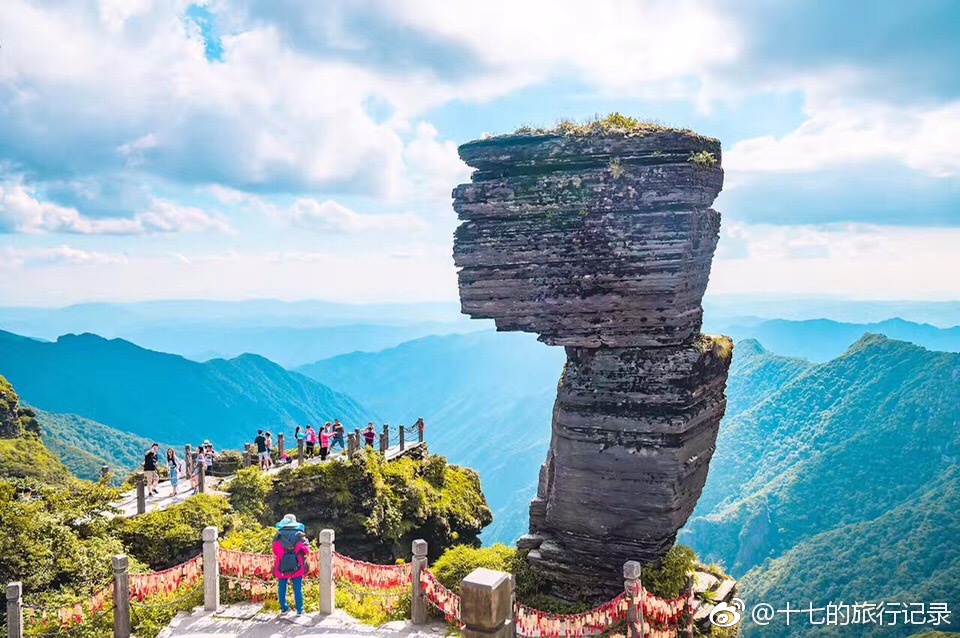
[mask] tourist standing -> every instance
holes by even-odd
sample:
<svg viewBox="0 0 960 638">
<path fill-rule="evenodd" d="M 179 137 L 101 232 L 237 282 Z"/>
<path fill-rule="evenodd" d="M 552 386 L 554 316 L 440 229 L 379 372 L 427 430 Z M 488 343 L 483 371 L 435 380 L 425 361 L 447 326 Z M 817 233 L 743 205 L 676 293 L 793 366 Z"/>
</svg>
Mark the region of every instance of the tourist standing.
<svg viewBox="0 0 960 638">
<path fill-rule="evenodd" d="M 180 471 L 181 467 L 181 462 L 177 459 L 176 454 L 172 447 L 167 449 L 166 456 L 166 463 L 169 473 L 173 496 L 178 496 L 179 494 L 178 488 Z"/>
<path fill-rule="evenodd" d="M 159 476 L 158 471 L 158 451 L 159 447 L 158 443 L 153 443 L 145 455 L 143 465 L 143 469 L 147 485 L 148 496 L 152 496 L 158 493 Z"/>
<path fill-rule="evenodd" d="M 210 476 L 214 461 L 218 458 L 218 456 L 209 440 L 204 442 L 204 457 L 206 475 Z"/>
<path fill-rule="evenodd" d="M 345 451 L 345 428 L 341 422 L 336 418 L 333 424 L 333 437 L 331 447 L 331 452 L 334 445 L 339 445 L 342 452 Z"/>
<path fill-rule="evenodd" d="M 376 434 L 374 425 L 371 421 L 363 432 L 362 435 L 364 439 L 366 447 L 370 448 L 374 448 L 374 442 L 376 438 Z"/>
<path fill-rule="evenodd" d="M 321 461 L 325 461 L 329 451 L 331 440 L 333 436 L 332 429 L 332 424 L 328 422 L 321 431 L 319 435 L 320 443 L 320 455 Z"/>
<path fill-rule="evenodd" d="M 312 425 L 308 425 L 306 429 L 305 441 L 306 449 L 306 455 L 309 459 L 313 457 L 317 440 L 317 434 Z"/>
<path fill-rule="evenodd" d="M 206 466 L 204 447 L 203 444 L 199 444 L 193 458 L 193 471 L 191 477 L 192 489 L 193 487 L 192 493 L 195 494 L 199 492 L 200 473 Z"/>
<path fill-rule="evenodd" d="M 267 468 L 269 469 L 273 467 L 273 460 L 272 456 L 273 450 L 273 442 L 272 435 L 268 430 L 265 434 L 267 453 Z"/>
<path fill-rule="evenodd" d="M 259 467 L 262 471 L 268 469 L 267 463 L 268 455 L 266 439 L 262 430 L 258 430 L 257 435 L 254 440 L 254 444 L 256 445 L 258 457 Z"/>
<path fill-rule="evenodd" d="M 303 578 L 308 572 L 306 558 L 310 552 L 304 526 L 298 522 L 295 515 L 287 514 L 275 526 L 278 530 L 273 542 L 273 553 L 275 557 L 274 574 L 278 581 L 278 599 L 282 614 L 290 610 L 287 598 L 288 581 L 292 581 L 297 616 L 303 614 Z"/>
</svg>

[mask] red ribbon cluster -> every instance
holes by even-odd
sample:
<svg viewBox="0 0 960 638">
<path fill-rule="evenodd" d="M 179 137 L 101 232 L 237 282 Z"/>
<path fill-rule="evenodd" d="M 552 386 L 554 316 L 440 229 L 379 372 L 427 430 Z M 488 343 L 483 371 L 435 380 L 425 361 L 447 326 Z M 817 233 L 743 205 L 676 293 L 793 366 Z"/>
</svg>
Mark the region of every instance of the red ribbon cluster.
<svg viewBox="0 0 960 638">
<path fill-rule="evenodd" d="M 274 576 L 274 557 L 270 555 L 248 553 L 218 548 L 218 561 L 220 573 L 225 575 L 243 579 L 272 580 Z"/>
<path fill-rule="evenodd" d="M 680 625 L 685 619 L 687 625 L 693 622 L 693 590 L 676 599 L 661 599 L 639 587 L 631 592 L 622 594 L 601 606 L 580 614 L 550 614 L 518 604 L 515 609 L 516 631 L 518 635 L 542 638 L 573 637 L 596 635 L 627 619 L 627 613 L 631 603 L 639 610 L 641 599 L 645 635 L 649 638 L 675 638 L 678 634 Z"/>
<path fill-rule="evenodd" d="M 516 633 L 524 636 L 551 637 L 563 636 L 568 637 L 596 635 L 625 619 L 627 615 L 628 602 L 625 593 L 598 607 L 579 614 L 550 614 L 518 604 L 515 609 Z"/>
<path fill-rule="evenodd" d="M 105 608 L 108 600 L 112 600 L 112 583 L 93 594 L 90 598 L 59 608 L 56 613 L 56 623 L 60 628 L 67 629 L 82 622 Z M 28 607 L 24 609 L 25 624 L 29 627 L 34 627 L 46 624 L 52 620 L 36 610 Z"/>
<path fill-rule="evenodd" d="M 691 596 L 686 595 L 673 599 L 661 599 L 646 591 L 641 588 L 635 594 L 643 597 L 643 617 L 649 623 L 657 625 L 677 625 L 681 623 L 685 614 L 692 611 Z"/>
<path fill-rule="evenodd" d="M 203 577 L 202 554 L 194 558 L 164 571 L 145 574 L 130 574 L 130 600 L 141 602 L 154 595 L 169 596 L 178 590 L 191 588 L 201 582 Z"/>
<path fill-rule="evenodd" d="M 428 569 L 422 569 L 420 577 L 421 590 L 429 603 L 443 613 L 447 622 L 460 624 L 460 597 L 442 585 Z"/>
<path fill-rule="evenodd" d="M 412 586 L 412 565 L 408 563 L 397 565 L 381 565 L 369 563 L 350 558 L 334 552 L 334 580 L 345 581 L 370 590 L 389 591 Z"/>
</svg>

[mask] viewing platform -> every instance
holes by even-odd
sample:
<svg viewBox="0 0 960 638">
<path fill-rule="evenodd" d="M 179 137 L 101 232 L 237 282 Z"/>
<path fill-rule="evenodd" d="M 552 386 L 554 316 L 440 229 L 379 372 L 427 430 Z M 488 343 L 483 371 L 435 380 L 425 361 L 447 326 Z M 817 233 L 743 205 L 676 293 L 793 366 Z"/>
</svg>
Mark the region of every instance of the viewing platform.
<svg viewBox="0 0 960 638">
<path fill-rule="evenodd" d="M 147 498 L 145 477 L 142 471 L 136 473 L 136 486 L 122 494 L 121 500 L 115 504 L 119 511 L 114 516 L 129 517 L 150 512 L 160 511 L 183 502 L 193 495 L 190 478 L 193 474 L 193 454 L 191 446 L 185 445 L 184 449 L 186 464 L 186 477 L 179 478 L 179 495 L 174 495 L 174 488 L 169 480 L 162 480 L 158 486 L 158 495 Z M 419 422 L 413 426 L 392 428 L 385 424 L 377 435 L 377 444 L 373 447 L 389 462 L 407 456 L 416 457 L 425 453 L 424 425 Z M 307 458 L 304 440 L 299 440 L 289 463 L 276 462 L 272 468 L 263 471 L 268 475 L 276 475 L 284 470 L 309 465 L 352 460 L 364 445 L 361 431 L 358 429 L 348 435 L 345 449 L 330 453 L 325 461 L 317 455 Z M 234 471 L 223 476 L 216 469 L 209 475 L 202 468 L 199 477 L 199 492 L 225 495 L 223 489 L 236 475 L 236 469 L 251 467 L 257 464 L 256 454 L 252 449 L 252 444 L 247 444 L 238 468 L 234 463 Z M 278 457 L 282 459 L 286 452 L 284 434 L 279 434 L 277 446 Z M 107 474 L 110 469 L 105 467 L 102 473 Z"/>
</svg>

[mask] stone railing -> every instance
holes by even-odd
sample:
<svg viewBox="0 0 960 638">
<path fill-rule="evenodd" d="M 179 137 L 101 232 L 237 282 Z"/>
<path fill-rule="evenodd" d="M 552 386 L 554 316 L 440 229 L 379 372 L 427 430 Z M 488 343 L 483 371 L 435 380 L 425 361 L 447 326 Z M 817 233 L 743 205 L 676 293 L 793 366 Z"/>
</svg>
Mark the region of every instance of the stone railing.
<svg viewBox="0 0 960 638">
<path fill-rule="evenodd" d="M 565 615 L 549 614 L 516 602 L 513 575 L 478 567 L 460 582 L 460 595 L 444 587 L 428 567 L 426 541 L 413 540 L 411 564 L 379 565 L 353 559 L 335 552 L 335 531 L 327 529 L 319 533 L 319 560 L 312 560 L 305 578 L 319 582 L 319 613 L 331 614 L 336 607 L 336 587 L 343 587 L 352 592 L 379 597 L 411 597 L 411 621 L 415 626 L 428 622 L 428 607 L 436 608 L 449 623 L 458 626 L 465 638 L 511 638 L 518 635 L 533 638 L 584 638 L 598 635 L 622 623 L 629 638 L 692 638 L 692 592 L 675 600 L 663 600 L 644 591 L 640 583 L 640 564 L 631 560 L 624 567 L 624 592 L 607 603 L 584 613 Z M 127 557 L 121 554 L 113 558 L 113 583 L 92 598 L 55 610 L 55 631 L 63 634 L 93 618 L 112 612 L 114 638 L 129 638 L 132 632 L 131 606 L 152 607 L 151 601 L 161 599 L 155 606 L 170 606 L 170 596 L 184 601 L 202 584 L 204 613 L 215 613 L 222 608 L 221 579 L 227 582 L 228 589 L 256 602 L 275 595 L 274 556 L 221 549 L 218 528 L 209 526 L 202 532 L 203 546 L 201 555 L 164 571 L 145 574 L 129 574 Z M 24 638 L 25 630 L 34 627 L 29 613 L 25 618 L 22 585 L 17 581 L 7 586 L 7 638 Z"/>
</svg>

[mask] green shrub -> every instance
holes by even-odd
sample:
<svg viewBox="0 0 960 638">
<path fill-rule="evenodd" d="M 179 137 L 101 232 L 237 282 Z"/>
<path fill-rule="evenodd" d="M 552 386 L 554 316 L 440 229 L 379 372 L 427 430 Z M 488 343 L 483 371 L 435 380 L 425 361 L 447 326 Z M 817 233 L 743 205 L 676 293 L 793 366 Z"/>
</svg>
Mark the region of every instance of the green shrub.
<svg viewBox="0 0 960 638">
<path fill-rule="evenodd" d="M 694 153 L 688 158 L 688 162 L 693 163 L 696 168 L 703 169 L 711 168 L 717 166 L 718 161 L 714 154 L 707 151 L 704 150 Z"/>
<path fill-rule="evenodd" d="M 27 594 L 38 594 L 55 588 L 86 595 L 110 580 L 111 574 L 111 557 L 124 551 L 122 545 L 107 534 L 107 523 L 104 516 L 119 493 L 108 486 L 70 478 L 65 485 L 51 485 L 28 480 L 0 480 L 0 547 L 17 549 L 0 552 L 0 582 L 22 581 Z"/>
<path fill-rule="evenodd" d="M 227 526 L 230 530 L 221 541 L 221 546 L 225 549 L 250 553 L 267 554 L 272 553 L 272 543 L 277 531 L 273 526 L 266 527 L 247 515 L 241 514 L 233 514 L 228 519 Z"/>
<path fill-rule="evenodd" d="M 445 485 L 445 477 L 447 466 L 447 462 L 444 456 L 432 455 L 423 460 L 422 467 L 423 477 L 432 485 L 437 488 L 443 488 Z"/>
<path fill-rule="evenodd" d="M 239 470 L 236 475 L 225 488 L 229 495 L 229 501 L 234 510 L 260 520 L 267 511 L 267 501 L 273 489 L 273 481 L 271 477 L 260 471 L 258 467 L 250 467 Z"/>
<path fill-rule="evenodd" d="M 497 544 L 490 547 L 479 548 L 462 545 L 458 545 L 447 550 L 431 567 L 431 571 L 444 586 L 459 593 L 461 581 L 476 568 L 484 568 L 513 573 L 517 549 L 501 544 Z"/>
<path fill-rule="evenodd" d="M 675 598 L 680 596 L 686 588 L 689 573 L 693 571 L 696 565 L 696 553 L 690 548 L 683 545 L 674 545 L 659 562 L 659 564 L 646 564 L 642 566 L 641 573 L 642 582 L 645 588 L 656 596 L 664 598 Z"/>
<path fill-rule="evenodd" d="M 152 512 L 131 518 L 114 518 L 114 527 L 117 537 L 121 539 L 129 554 L 156 570 L 164 569 L 196 556 L 202 550 L 202 529 L 207 526 L 215 526 L 224 533 L 226 516 L 231 506 L 224 497 L 200 494 L 188 499 L 184 502 L 161 511 Z"/>
</svg>

